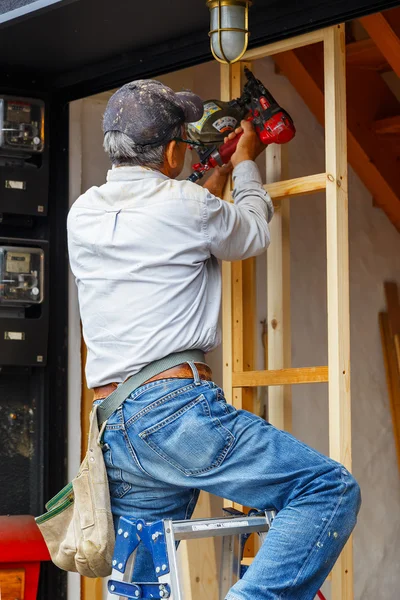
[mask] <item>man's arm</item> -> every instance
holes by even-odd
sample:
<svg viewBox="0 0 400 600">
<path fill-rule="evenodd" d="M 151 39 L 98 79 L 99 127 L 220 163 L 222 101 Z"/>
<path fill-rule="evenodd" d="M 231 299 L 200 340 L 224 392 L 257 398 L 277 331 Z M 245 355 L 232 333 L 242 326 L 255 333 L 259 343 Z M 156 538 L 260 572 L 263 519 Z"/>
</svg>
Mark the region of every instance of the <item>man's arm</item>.
<svg viewBox="0 0 400 600">
<path fill-rule="evenodd" d="M 265 147 L 259 140 L 250 122 L 242 122 L 243 135 L 239 141 L 236 151 L 232 158 L 234 187 L 233 192 L 234 205 L 223 201 L 209 193 L 205 198 L 205 232 L 208 239 L 211 254 L 223 260 L 238 260 L 261 254 L 268 246 L 270 241 L 268 223 L 271 219 L 273 214 L 273 205 L 269 196 L 263 187 L 259 171 L 254 161 L 256 157 Z M 233 138 L 236 134 L 230 134 L 229 139 Z"/>
<path fill-rule="evenodd" d="M 233 166 L 230 161 L 228 164 L 221 167 L 217 167 L 214 169 L 209 177 L 202 187 L 207 190 L 212 194 L 217 197 L 221 198 L 223 194 L 224 188 L 228 178 L 228 175 L 233 171 Z"/>
</svg>

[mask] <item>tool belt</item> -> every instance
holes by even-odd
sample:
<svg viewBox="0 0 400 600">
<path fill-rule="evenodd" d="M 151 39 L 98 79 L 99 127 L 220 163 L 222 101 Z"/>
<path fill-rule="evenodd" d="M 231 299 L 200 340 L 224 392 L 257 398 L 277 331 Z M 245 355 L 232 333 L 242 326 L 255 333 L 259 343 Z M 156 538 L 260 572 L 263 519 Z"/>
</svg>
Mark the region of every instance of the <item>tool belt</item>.
<svg viewBox="0 0 400 600">
<path fill-rule="evenodd" d="M 155 381 L 165 379 L 190 379 L 194 377 L 190 367 L 186 362 L 168 369 L 146 380 L 142 385 Z M 110 395 L 118 387 L 118 383 L 112 383 L 94 388 L 94 396 L 93 401 L 103 399 Z M 194 363 L 199 374 L 200 380 L 212 381 L 212 371 L 205 363 Z"/>
</svg>

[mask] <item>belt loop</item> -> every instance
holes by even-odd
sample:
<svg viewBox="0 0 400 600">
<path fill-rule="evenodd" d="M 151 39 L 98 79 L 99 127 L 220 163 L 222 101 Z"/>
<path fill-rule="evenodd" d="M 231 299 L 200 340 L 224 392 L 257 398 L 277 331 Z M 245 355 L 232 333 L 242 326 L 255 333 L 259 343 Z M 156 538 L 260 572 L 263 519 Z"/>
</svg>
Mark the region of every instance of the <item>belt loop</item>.
<svg viewBox="0 0 400 600">
<path fill-rule="evenodd" d="M 187 361 L 187 363 L 190 367 L 192 371 L 194 382 L 195 386 L 202 385 L 202 384 L 197 368 L 194 362 L 192 361 Z"/>
</svg>

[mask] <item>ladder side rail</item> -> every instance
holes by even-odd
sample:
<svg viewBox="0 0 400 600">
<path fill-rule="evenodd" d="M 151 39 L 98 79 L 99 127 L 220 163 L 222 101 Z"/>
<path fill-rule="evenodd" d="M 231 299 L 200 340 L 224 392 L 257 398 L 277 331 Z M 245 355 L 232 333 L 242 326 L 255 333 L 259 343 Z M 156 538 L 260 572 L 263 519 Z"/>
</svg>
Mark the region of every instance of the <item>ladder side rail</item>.
<svg viewBox="0 0 400 600">
<path fill-rule="evenodd" d="M 171 589 L 171 595 L 169 596 L 169 600 L 183 600 L 183 595 L 179 575 L 179 569 L 176 550 L 175 538 L 172 520 L 166 519 L 164 522 L 164 534 L 167 550 L 167 554 L 169 565 L 169 572 L 158 576 L 158 580 L 160 584 L 169 584 Z"/>
</svg>

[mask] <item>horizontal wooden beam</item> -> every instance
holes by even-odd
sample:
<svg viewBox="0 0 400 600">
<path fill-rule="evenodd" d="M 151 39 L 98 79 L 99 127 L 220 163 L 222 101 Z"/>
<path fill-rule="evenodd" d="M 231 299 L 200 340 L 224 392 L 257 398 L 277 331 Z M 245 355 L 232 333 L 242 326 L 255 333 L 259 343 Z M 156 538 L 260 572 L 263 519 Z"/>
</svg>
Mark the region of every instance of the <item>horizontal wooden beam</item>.
<svg viewBox="0 0 400 600">
<path fill-rule="evenodd" d="M 361 24 L 365 29 L 387 61 L 391 66 L 394 72 L 400 77 L 400 39 L 385 17 L 382 13 L 376 13 L 378 14 L 369 15 L 360 19 Z"/>
<path fill-rule="evenodd" d="M 376 133 L 381 135 L 394 134 L 400 134 L 400 114 L 395 116 L 381 119 L 374 122 L 373 128 Z"/>
<path fill-rule="evenodd" d="M 317 367 L 310 367 L 292 368 L 276 370 L 250 371 L 240 372 L 233 372 L 232 377 L 232 383 L 233 387 L 247 387 L 270 386 L 296 384 L 328 382 L 328 366 L 319 366 Z"/>
<path fill-rule="evenodd" d="M 324 37 L 324 29 L 320 29 L 315 31 L 291 38 L 286 39 L 270 44 L 249 50 L 243 55 L 242 61 L 251 61 L 294 49 L 323 41 Z"/>
<path fill-rule="evenodd" d="M 326 172 L 312 175 L 278 182 L 264 185 L 264 188 L 269 194 L 273 200 L 277 200 L 288 197 L 310 194 L 316 193 L 326 189 Z"/>
<path fill-rule="evenodd" d="M 368 38 L 368 39 L 357 41 L 346 45 L 346 59 L 347 65 L 367 69 L 383 72 L 390 70 L 391 68 L 387 61 L 375 44 L 372 39 Z"/>
</svg>

